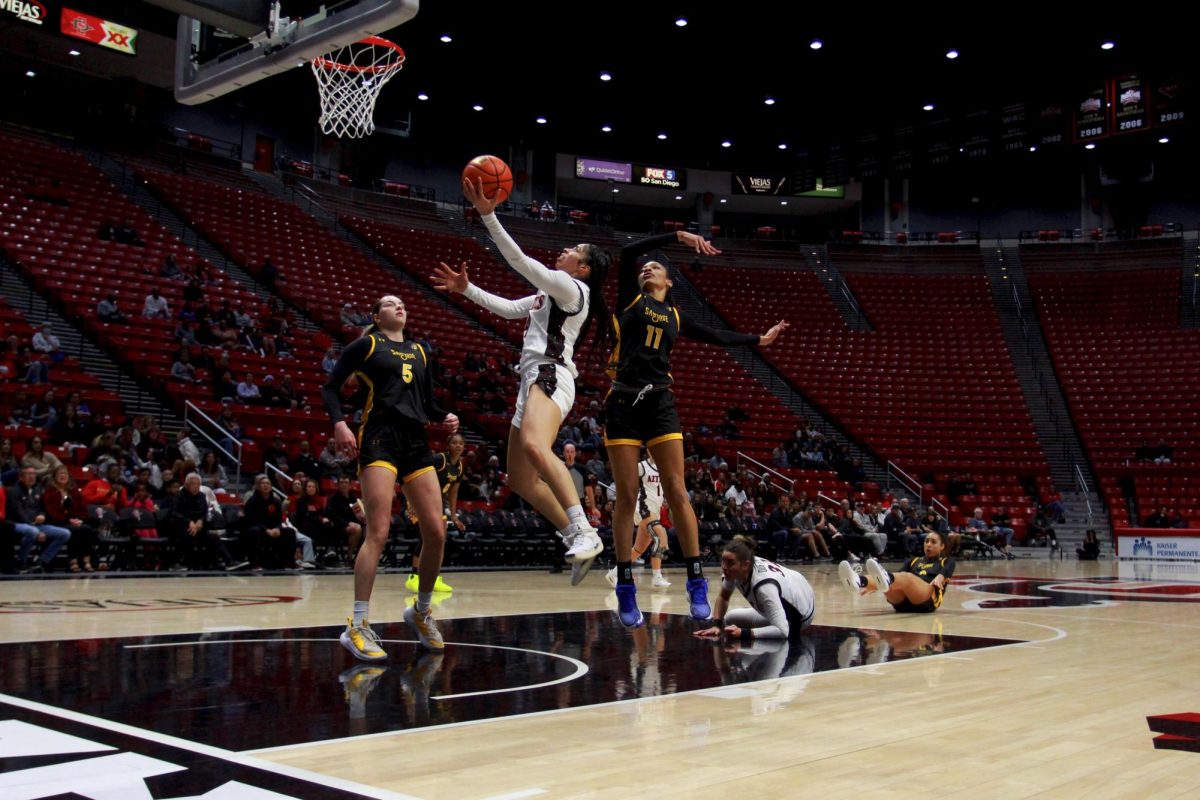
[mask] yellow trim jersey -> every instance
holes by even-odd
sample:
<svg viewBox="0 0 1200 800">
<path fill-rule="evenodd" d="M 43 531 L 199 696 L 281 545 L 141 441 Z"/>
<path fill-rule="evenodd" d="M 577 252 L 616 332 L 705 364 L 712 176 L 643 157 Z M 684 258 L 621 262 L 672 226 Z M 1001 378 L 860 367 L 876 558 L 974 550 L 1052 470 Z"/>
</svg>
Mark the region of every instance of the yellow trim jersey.
<svg viewBox="0 0 1200 800">
<path fill-rule="evenodd" d="M 344 419 L 340 395 L 341 386 L 353 374 L 367 389 L 367 398 L 363 409 L 360 431 L 370 425 L 385 423 L 397 416 L 422 424 L 442 421 L 447 414 L 433 398 L 432 363 L 424 348 L 413 340 L 395 341 L 378 332 L 373 332 L 356 340 L 344 349 L 322 391 L 322 395 L 331 420 L 336 423 Z"/>
</svg>

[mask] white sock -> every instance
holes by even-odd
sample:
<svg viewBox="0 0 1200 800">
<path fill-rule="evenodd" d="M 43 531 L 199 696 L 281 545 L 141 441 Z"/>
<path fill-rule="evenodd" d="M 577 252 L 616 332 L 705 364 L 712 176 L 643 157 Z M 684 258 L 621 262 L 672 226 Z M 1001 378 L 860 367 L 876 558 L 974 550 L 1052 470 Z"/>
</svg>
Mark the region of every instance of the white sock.
<svg viewBox="0 0 1200 800">
<path fill-rule="evenodd" d="M 583 526 L 590 527 L 585 513 L 581 504 L 576 504 L 566 509 L 570 524 L 579 524 Z"/>
<path fill-rule="evenodd" d="M 430 609 L 432 596 L 432 592 L 417 592 L 416 610 L 422 614 L 427 614 Z"/>
<path fill-rule="evenodd" d="M 355 626 L 361 625 L 368 616 L 369 601 L 354 601 L 353 608 L 352 624 Z"/>
<path fill-rule="evenodd" d="M 653 570 L 653 577 L 659 578 L 663 577 L 661 569 L 662 568 Z"/>
</svg>

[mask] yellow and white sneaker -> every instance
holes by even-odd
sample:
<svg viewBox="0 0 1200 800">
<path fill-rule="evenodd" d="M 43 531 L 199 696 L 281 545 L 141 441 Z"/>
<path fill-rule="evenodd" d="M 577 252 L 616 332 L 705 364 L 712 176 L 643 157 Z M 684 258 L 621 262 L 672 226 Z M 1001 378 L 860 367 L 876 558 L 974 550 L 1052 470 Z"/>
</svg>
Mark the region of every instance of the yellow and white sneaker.
<svg viewBox="0 0 1200 800">
<path fill-rule="evenodd" d="M 368 622 L 365 618 L 360 626 L 354 626 L 349 618 L 347 628 L 339 637 L 340 643 L 352 654 L 360 660 L 368 662 L 380 662 L 386 660 L 387 656 L 380 644 L 379 638 L 370 627 Z"/>
<path fill-rule="evenodd" d="M 433 618 L 432 613 L 428 611 L 423 613 L 418 611 L 414 605 L 405 609 L 403 616 L 405 621 L 415 629 L 419 637 L 420 644 L 427 649 L 438 651 L 443 650 L 445 646 L 440 632 Z"/>
<path fill-rule="evenodd" d="M 453 587 L 445 582 L 440 574 L 436 579 L 433 591 L 439 593 L 448 593 L 453 591 Z M 405 585 L 406 590 L 415 593 L 419 591 L 419 576 L 415 573 L 409 576 L 406 580 Z"/>
<path fill-rule="evenodd" d="M 365 718 L 367 697 L 374 688 L 383 674 L 387 671 L 387 667 L 374 666 L 369 664 L 358 664 L 340 673 L 339 680 L 343 687 L 345 700 L 350 709 L 350 717 L 355 718 Z"/>
</svg>

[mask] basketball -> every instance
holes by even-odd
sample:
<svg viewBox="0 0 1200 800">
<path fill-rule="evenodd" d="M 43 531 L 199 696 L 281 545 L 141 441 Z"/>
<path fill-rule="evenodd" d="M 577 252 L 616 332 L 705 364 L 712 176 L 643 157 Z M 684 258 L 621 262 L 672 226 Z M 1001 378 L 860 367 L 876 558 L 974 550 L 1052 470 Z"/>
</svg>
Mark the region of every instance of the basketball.
<svg viewBox="0 0 1200 800">
<path fill-rule="evenodd" d="M 471 160 L 464 169 L 463 178 L 470 181 L 473 185 L 482 180 L 483 193 L 485 197 L 498 203 L 505 201 L 510 196 L 513 185 L 513 178 L 509 166 L 500 158 L 490 155 L 481 155 Z"/>
</svg>

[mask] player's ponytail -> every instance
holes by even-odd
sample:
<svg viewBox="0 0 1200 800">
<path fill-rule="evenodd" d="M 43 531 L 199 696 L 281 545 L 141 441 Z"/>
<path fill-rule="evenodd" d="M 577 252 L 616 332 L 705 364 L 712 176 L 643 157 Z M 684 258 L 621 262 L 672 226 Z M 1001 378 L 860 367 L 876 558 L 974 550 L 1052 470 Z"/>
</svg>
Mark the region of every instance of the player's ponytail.
<svg viewBox="0 0 1200 800">
<path fill-rule="evenodd" d="M 754 560 L 757 543 L 752 537 L 740 534 L 724 546 L 723 551 L 732 553 L 737 558 L 739 562 L 748 562 Z"/>
<path fill-rule="evenodd" d="M 590 270 L 585 282 L 589 289 L 589 304 L 588 311 L 577 338 L 577 343 L 581 344 L 587 337 L 594 320 L 601 320 L 591 344 L 591 356 L 595 356 L 598 347 L 603 348 L 611 336 L 611 327 L 609 323 L 610 314 L 604 294 L 604 287 L 610 270 L 611 260 L 609 254 L 597 246 L 589 244 L 585 246 L 586 262 Z"/>
</svg>

